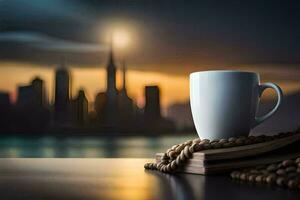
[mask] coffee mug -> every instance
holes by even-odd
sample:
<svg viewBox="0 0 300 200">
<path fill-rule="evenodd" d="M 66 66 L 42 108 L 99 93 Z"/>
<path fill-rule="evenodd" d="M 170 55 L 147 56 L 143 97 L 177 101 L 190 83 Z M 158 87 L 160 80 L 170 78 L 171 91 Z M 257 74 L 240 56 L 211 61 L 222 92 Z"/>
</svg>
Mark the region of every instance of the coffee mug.
<svg viewBox="0 0 300 200">
<path fill-rule="evenodd" d="M 190 74 L 190 100 L 193 119 L 198 134 L 201 139 L 217 139 L 234 137 L 239 136 L 247 136 L 251 129 L 263 122 L 274 114 L 282 102 L 283 95 L 280 87 L 273 83 L 260 83 L 259 74 L 252 72 L 219 70 L 215 71 L 205 71 L 195 72 Z M 260 99 L 263 92 L 266 88 L 271 88 L 275 90 L 277 94 L 277 102 L 274 108 L 268 113 L 259 117 L 256 116 Z"/>
</svg>

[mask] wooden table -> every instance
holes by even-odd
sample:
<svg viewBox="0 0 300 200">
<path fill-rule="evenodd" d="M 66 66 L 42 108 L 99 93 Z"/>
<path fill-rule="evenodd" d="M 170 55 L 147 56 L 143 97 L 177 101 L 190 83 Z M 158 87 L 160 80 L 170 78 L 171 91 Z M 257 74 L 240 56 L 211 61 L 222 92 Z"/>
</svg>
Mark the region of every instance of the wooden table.
<svg viewBox="0 0 300 200">
<path fill-rule="evenodd" d="M 273 187 L 242 184 L 232 181 L 227 175 L 205 177 L 200 175 L 184 174 L 171 175 L 148 171 L 144 171 L 143 164 L 150 161 L 149 159 L 75 159 L 44 158 L 32 159 L 26 158 L 24 159 L 0 159 L 0 193 L 1 199 L 9 200 L 22 199 L 28 199 L 32 200 L 37 199 L 73 199 L 71 200 L 82 199 L 86 200 L 93 199 L 117 199 L 142 200 L 147 199 L 151 200 L 160 199 L 186 199 L 190 200 L 195 199 L 242 199 L 246 200 L 269 199 L 300 199 L 300 192 L 286 190 L 281 188 Z"/>
</svg>

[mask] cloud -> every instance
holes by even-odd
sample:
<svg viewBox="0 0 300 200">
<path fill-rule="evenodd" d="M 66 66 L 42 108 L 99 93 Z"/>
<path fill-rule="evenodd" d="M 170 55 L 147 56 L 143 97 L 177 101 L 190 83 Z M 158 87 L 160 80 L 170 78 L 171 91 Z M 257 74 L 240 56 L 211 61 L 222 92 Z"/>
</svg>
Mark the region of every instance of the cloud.
<svg viewBox="0 0 300 200">
<path fill-rule="evenodd" d="M 108 46 L 103 44 L 85 43 L 78 42 L 67 40 L 62 39 L 50 36 L 45 34 L 34 32 L 4 32 L 0 33 L 0 43 L 11 43 L 24 45 L 42 50 L 47 51 L 63 52 L 72 53 L 93 53 L 98 52 L 107 51 L 108 47 Z"/>
<path fill-rule="evenodd" d="M 29 0 L 31 1 L 25 0 L 0 0 L 0 17 L 8 20 L 12 20 L 15 22 L 21 20 L 28 19 L 36 21 L 37 20 L 45 20 L 62 19 L 66 18 L 70 19 L 75 20 L 79 22 L 85 23 L 91 19 L 88 15 L 88 12 L 84 9 L 84 5 L 79 2 L 75 0 L 71 1 L 67 0 Z M 81 10 L 79 14 L 75 11 Z"/>
<path fill-rule="evenodd" d="M 298 4 L 290 3 L 267 3 L 262 10 L 261 5 L 250 1 L 244 4 L 237 4 L 233 1 L 226 4 L 216 4 L 209 1 L 195 1 L 190 4 L 185 4 L 178 0 L 162 3 L 124 0 L 120 1 L 64 0 L 0 0 L 0 30 L 5 31 L 21 31 L 16 34 L 12 32 L 8 33 L 0 33 L 0 61 L 28 62 L 33 64 L 50 65 L 56 62 L 62 56 L 67 58 L 69 65 L 96 66 L 103 66 L 107 59 L 107 54 L 99 52 L 106 48 L 95 43 L 99 40 L 104 40 L 106 32 L 113 26 L 127 27 L 133 30 L 132 38 L 133 42 L 126 51 L 126 58 L 130 63 L 130 67 L 140 70 L 160 71 L 166 73 L 187 74 L 192 71 L 213 69 L 221 67 L 238 66 L 247 64 L 258 65 L 266 63 L 283 63 L 285 68 L 299 68 L 299 53 L 300 47 L 299 26 L 296 26 L 299 15 L 297 11 Z M 80 43 L 75 41 L 88 41 L 93 44 Z M 118 51 L 115 55 L 118 59 Z M 294 65 L 285 65 L 289 63 Z"/>
</svg>

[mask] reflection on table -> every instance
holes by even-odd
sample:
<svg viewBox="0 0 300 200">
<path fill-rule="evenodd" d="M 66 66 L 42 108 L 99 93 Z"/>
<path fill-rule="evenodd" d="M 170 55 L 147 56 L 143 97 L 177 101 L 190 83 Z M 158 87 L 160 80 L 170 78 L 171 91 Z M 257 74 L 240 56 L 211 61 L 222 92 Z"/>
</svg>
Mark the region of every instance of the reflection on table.
<svg viewBox="0 0 300 200">
<path fill-rule="evenodd" d="M 200 175 L 186 174 L 164 174 L 154 171 L 144 171 L 143 164 L 152 160 L 147 159 L 88 159 L 84 158 L 54 159 L 49 158 L 39 159 L 0 159 L 0 195 L 6 199 L 87 199 L 117 199 L 142 200 L 147 199 L 151 200 L 162 199 L 190 200 L 197 199 L 281 199 L 300 199 L 300 193 L 280 188 L 257 185 L 242 184 L 230 180 L 229 176 L 223 175 L 205 177 Z"/>
</svg>

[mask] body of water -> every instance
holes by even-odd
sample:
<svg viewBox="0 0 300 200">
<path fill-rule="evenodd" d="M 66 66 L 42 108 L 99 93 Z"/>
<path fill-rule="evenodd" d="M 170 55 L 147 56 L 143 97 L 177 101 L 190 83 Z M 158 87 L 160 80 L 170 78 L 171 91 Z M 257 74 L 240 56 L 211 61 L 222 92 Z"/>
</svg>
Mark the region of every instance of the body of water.
<svg viewBox="0 0 300 200">
<path fill-rule="evenodd" d="M 5 158 L 16 158 L 20 157 L 41 158 L 45 157 L 46 158 L 56 157 L 63 158 L 89 158 L 106 157 L 104 158 L 113 157 L 111 158 L 120 157 L 143 158 L 149 158 L 154 156 L 156 152 L 163 152 L 174 144 L 180 143 L 190 139 L 193 139 L 197 137 L 196 133 L 194 134 L 190 134 L 172 135 L 156 137 L 134 136 L 103 137 L 99 136 L 0 136 L 0 157 Z"/>
</svg>

